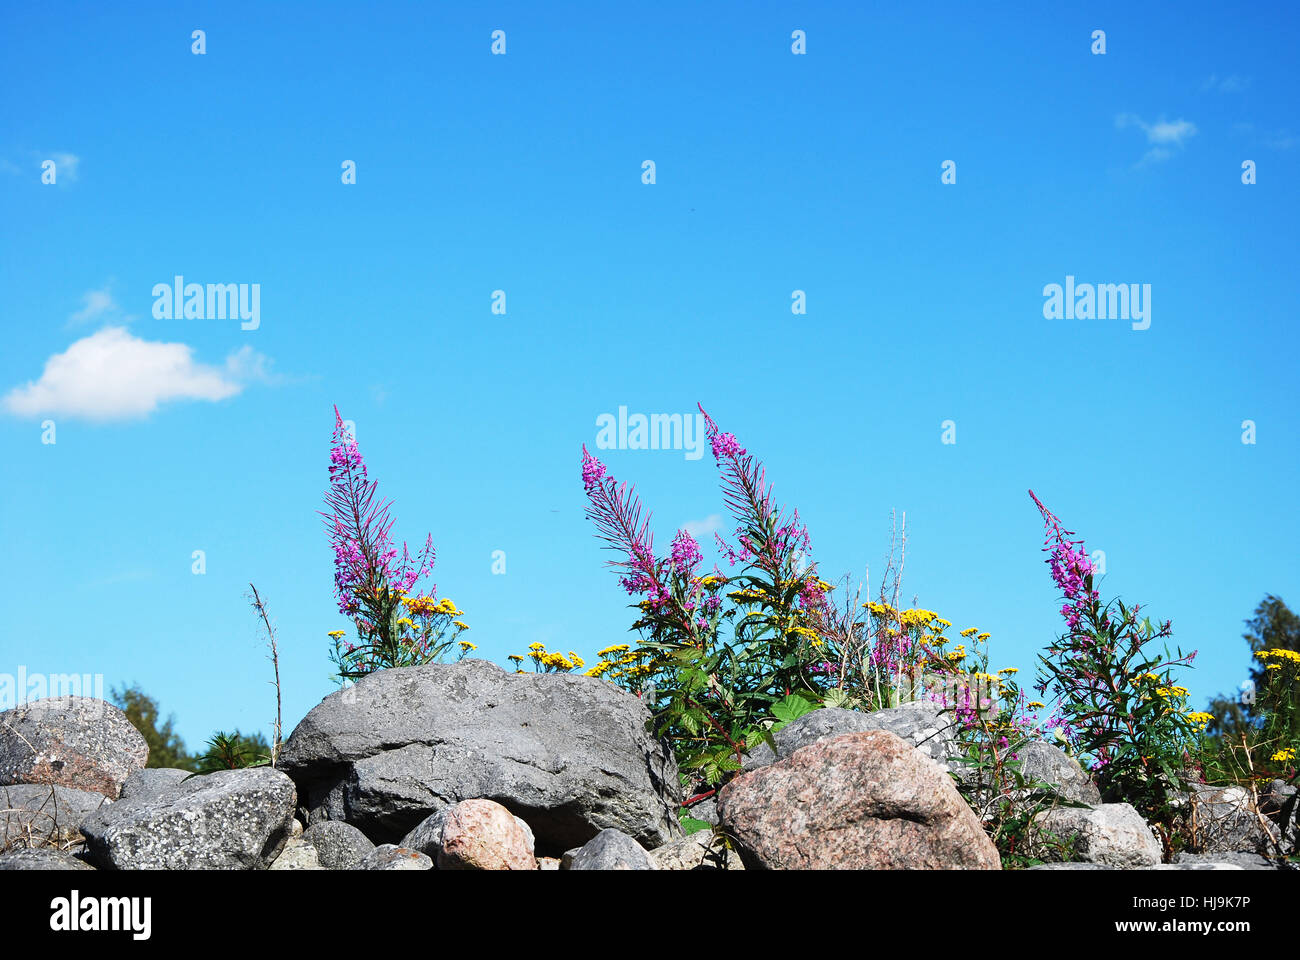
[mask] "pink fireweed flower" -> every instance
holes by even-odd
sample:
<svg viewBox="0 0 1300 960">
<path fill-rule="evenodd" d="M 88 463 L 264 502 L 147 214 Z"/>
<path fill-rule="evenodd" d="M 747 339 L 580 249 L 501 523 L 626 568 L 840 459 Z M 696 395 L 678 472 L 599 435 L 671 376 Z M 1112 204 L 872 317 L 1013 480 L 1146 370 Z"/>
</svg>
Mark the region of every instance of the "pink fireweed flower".
<svg viewBox="0 0 1300 960">
<path fill-rule="evenodd" d="M 703 557 L 697 542 L 687 530 L 683 529 L 678 531 L 672 543 L 670 560 L 673 570 L 681 576 L 689 576 L 696 565 L 702 562 Z"/>
<path fill-rule="evenodd" d="M 384 590 L 405 594 L 434 567 L 435 553 L 430 534 L 417 558 L 412 558 L 405 543 L 399 553 L 391 539 L 391 501 L 377 498 L 377 482 L 369 480 L 366 467 L 355 440 L 335 406 L 336 419 L 329 458 L 329 487 L 324 500 L 331 511 L 320 514 L 325 521 L 334 555 L 336 600 L 341 614 L 354 617 L 362 611 L 365 597 L 375 597 Z"/>
<path fill-rule="evenodd" d="M 583 454 L 582 467 L 582 478 L 585 492 L 589 493 L 606 474 L 606 467 L 602 462 L 588 452 L 584 444 L 582 450 Z"/>
</svg>

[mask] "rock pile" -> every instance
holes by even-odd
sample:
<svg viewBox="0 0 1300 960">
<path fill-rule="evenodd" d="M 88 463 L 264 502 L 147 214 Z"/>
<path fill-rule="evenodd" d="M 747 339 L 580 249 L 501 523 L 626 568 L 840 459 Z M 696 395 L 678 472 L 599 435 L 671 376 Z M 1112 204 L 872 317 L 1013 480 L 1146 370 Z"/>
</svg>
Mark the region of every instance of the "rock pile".
<svg viewBox="0 0 1300 960">
<path fill-rule="evenodd" d="M 508 673 L 485 661 L 384 670 L 326 698 L 296 727 L 278 765 L 195 775 L 183 770 L 146 769 L 148 747 L 120 710 L 99 700 L 57 697 L 0 713 L 0 869 L 560 870 L 1000 869 L 999 854 L 957 784 L 970 785 L 951 724 L 936 706 L 917 703 L 867 714 L 827 707 L 782 727 L 715 796 L 687 812 L 713 826 L 687 836 L 678 819 L 682 798 L 673 754 L 647 731 L 648 712 L 638 698 L 602 681 L 582 676 Z M 1049 743 L 1031 743 L 1018 748 L 1024 774 L 1055 789 L 1061 803 L 1037 816 L 1033 828 L 1051 868 L 1267 869 L 1280 847 L 1294 849 L 1297 823 L 1296 789 L 1278 781 L 1256 798 L 1241 788 L 1196 787 L 1183 800 L 1202 838 L 1198 848 L 1165 865 L 1154 833 L 1128 803 L 1104 803 L 1089 775 Z"/>
</svg>

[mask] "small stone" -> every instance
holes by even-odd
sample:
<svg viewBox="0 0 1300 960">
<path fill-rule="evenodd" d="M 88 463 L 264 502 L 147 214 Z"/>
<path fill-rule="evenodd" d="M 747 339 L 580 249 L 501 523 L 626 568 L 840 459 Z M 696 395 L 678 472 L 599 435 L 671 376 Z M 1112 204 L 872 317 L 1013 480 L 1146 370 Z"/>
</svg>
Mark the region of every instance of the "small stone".
<svg viewBox="0 0 1300 960">
<path fill-rule="evenodd" d="M 569 861 L 568 870 L 652 870 L 657 868 L 644 848 L 633 838 L 613 828 L 606 828 L 580 848 L 564 855 Z"/>
<path fill-rule="evenodd" d="M 518 818 L 502 805 L 490 800 L 470 799 L 453 805 L 446 811 L 436 863 L 439 869 L 498 870 L 536 870 L 537 866 L 529 833 L 520 827 Z"/>
<path fill-rule="evenodd" d="M 375 851 L 376 847 L 359 829 L 343 821 L 324 820 L 313 823 L 303 832 L 302 840 L 314 847 L 320 865 L 327 870 L 344 870 L 357 868 L 364 859 Z"/>
<path fill-rule="evenodd" d="M 707 830 L 702 830 L 682 839 L 665 845 L 649 852 L 650 858 L 659 870 L 743 870 L 744 866 L 737 852 L 729 848 L 724 837 Z"/>
<path fill-rule="evenodd" d="M 321 864 L 315 847 L 299 837 L 294 837 L 289 839 L 280 855 L 271 865 L 269 869 L 274 870 L 321 870 L 325 869 Z"/>
<path fill-rule="evenodd" d="M 390 844 L 383 844 L 378 847 L 358 865 L 358 869 L 365 870 L 431 870 L 434 866 L 433 861 L 424 854 Z"/>
</svg>

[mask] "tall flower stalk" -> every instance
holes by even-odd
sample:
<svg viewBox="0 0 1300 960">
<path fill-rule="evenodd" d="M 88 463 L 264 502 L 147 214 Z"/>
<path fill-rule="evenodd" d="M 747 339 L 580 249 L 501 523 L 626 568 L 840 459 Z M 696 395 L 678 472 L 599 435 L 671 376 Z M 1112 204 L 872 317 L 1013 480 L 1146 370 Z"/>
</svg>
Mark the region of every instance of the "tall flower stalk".
<svg viewBox="0 0 1300 960">
<path fill-rule="evenodd" d="M 436 583 L 421 591 L 414 588 L 432 570 L 436 556 L 430 533 L 423 546 L 413 557 L 404 541 L 399 552 L 392 538 L 391 501 L 378 497 L 378 481 L 371 480 L 356 442 L 335 406 L 336 421 L 330 451 L 329 486 L 324 499 L 329 512 L 322 512 L 334 557 L 334 590 L 339 612 L 353 620 L 357 642 L 343 642 L 344 631 L 332 631 L 334 661 L 342 680 L 356 680 L 378 669 L 434 662 L 443 658 L 467 626 L 457 618 L 463 614 L 450 599 L 436 599 Z M 460 644 L 463 655 L 472 645 Z"/>
<path fill-rule="evenodd" d="M 703 553 L 690 531 L 677 530 L 666 557 L 656 557 L 649 521 L 633 488 L 610 477 L 604 464 L 583 447 L 582 477 L 588 503 L 586 511 L 602 541 L 619 556 L 611 561 L 638 614 L 634 627 L 642 633 L 638 651 L 618 644 L 601 653 L 605 658 L 587 673 L 611 678 L 640 693 L 654 681 L 654 704 L 660 733 L 673 741 L 683 768 L 696 770 L 710 784 L 741 768 L 746 752 L 770 737 L 776 725 L 807 710 L 829 683 L 816 669 L 824 642 L 813 628 L 831 586 L 817 578 L 815 566 L 808 562 L 809 537 L 796 512 L 787 515 L 776 506 L 762 466 L 730 433 L 724 433 L 701 407 L 727 505 L 736 523 L 734 542 L 717 537 L 720 553 L 740 571 L 728 577 L 718 569 L 702 573 Z"/>
<path fill-rule="evenodd" d="M 1187 706 L 1187 689 L 1175 682 L 1174 670 L 1190 665 L 1196 654 L 1153 650 L 1152 644 L 1172 636 L 1171 622 L 1155 625 L 1146 617 L 1139 620 L 1140 605 L 1127 606 L 1118 598 L 1103 605 L 1094 584 L 1095 570 L 1082 545 L 1030 490 L 1030 495 L 1044 520 L 1046 561 L 1064 601 L 1061 611 L 1067 630 L 1040 658 L 1039 691 L 1051 690 L 1058 713 L 1048 726 L 1056 726 L 1077 755 L 1090 765 L 1104 799 L 1128 801 L 1160 828 L 1170 853 L 1176 792 L 1183 788 L 1188 767 L 1188 748 L 1202 724 Z"/>
</svg>

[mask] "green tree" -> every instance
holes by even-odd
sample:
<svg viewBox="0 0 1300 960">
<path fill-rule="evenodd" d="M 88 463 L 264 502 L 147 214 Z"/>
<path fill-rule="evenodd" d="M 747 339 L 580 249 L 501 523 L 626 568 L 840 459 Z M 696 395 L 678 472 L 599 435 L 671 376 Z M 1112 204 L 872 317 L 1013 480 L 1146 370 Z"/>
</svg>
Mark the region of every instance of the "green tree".
<svg viewBox="0 0 1300 960">
<path fill-rule="evenodd" d="M 111 689 L 112 702 L 124 712 L 134 727 L 141 733 L 149 747 L 148 768 L 173 768 L 194 770 L 194 758 L 189 755 L 181 738 L 173 729 L 175 715 L 169 715 L 161 727 L 158 726 L 159 710 L 157 701 L 143 692 L 137 685 L 119 689 Z"/>
<path fill-rule="evenodd" d="M 1257 607 L 1252 618 L 1246 621 L 1246 632 L 1242 635 L 1251 650 L 1250 685 L 1244 694 L 1222 694 L 1211 700 L 1207 710 L 1213 717 L 1207 732 L 1214 739 L 1225 737 L 1234 741 L 1253 728 L 1263 719 L 1257 694 L 1266 687 L 1265 662 L 1254 655 L 1265 650 L 1280 649 L 1300 652 L 1300 618 L 1277 596 L 1268 593 Z M 1292 702 L 1300 702 L 1300 683 L 1291 690 Z"/>
</svg>

